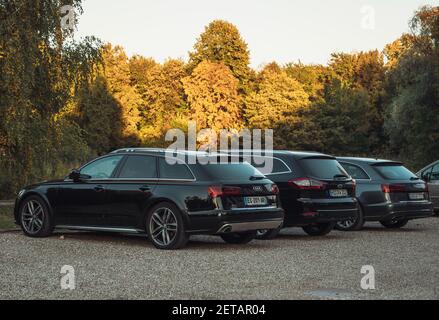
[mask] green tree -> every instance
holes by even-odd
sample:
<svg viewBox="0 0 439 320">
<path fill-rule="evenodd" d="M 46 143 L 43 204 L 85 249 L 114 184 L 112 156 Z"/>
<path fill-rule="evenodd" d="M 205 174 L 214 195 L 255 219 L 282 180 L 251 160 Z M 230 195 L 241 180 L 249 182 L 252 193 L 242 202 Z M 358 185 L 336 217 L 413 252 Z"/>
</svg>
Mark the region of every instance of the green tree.
<svg viewBox="0 0 439 320">
<path fill-rule="evenodd" d="M 241 36 L 238 29 L 232 24 L 226 21 L 220 20 L 215 20 L 208 25 L 205 30 L 197 40 L 194 46 L 194 51 L 189 53 L 189 62 L 188 67 L 190 71 L 194 70 L 201 62 L 206 60 L 214 62 L 220 62 L 229 67 L 233 75 L 239 82 L 239 89 L 241 93 L 247 93 L 249 89 L 250 83 L 253 73 L 249 66 L 250 62 L 250 54 L 247 45 Z"/>
<path fill-rule="evenodd" d="M 196 67 L 191 75 L 183 79 L 184 90 L 186 94 L 191 114 L 190 119 L 197 121 L 198 129 L 210 128 L 217 132 L 222 128 L 239 130 L 242 126 L 241 103 L 241 99 L 238 94 L 238 81 L 233 75 L 229 68 L 222 63 L 203 61 Z"/>
</svg>

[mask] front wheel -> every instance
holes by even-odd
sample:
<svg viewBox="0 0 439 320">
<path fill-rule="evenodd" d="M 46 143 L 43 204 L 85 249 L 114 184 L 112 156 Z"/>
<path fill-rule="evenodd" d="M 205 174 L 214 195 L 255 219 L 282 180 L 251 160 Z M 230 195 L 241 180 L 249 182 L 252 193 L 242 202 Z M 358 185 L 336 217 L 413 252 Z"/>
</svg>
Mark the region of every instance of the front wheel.
<svg viewBox="0 0 439 320">
<path fill-rule="evenodd" d="M 408 219 L 391 219 L 393 220 L 384 221 L 380 221 L 380 222 L 384 227 L 392 229 L 402 228 L 403 227 L 408 223 Z"/>
<path fill-rule="evenodd" d="M 179 209 L 174 205 L 170 203 L 160 203 L 152 208 L 149 212 L 146 223 L 147 234 L 155 247 L 166 250 L 172 250 L 182 248 L 187 244 L 189 237 L 186 233 L 182 217 Z"/>
<path fill-rule="evenodd" d="M 43 200 L 38 196 L 31 196 L 26 198 L 20 206 L 19 211 L 20 224 L 23 231 L 27 236 L 32 237 L 46 237 L 52 234 L 53 228 L 49 211 L 49 209 L 44 200 Z"/>
<path fill-rule="evenodd" d="M 302 228 L 308 235 L 313 236 L 322 236 L 326 235 L 332 231 L 335 225 L 335 222 L 331 222 L 329 223 L 318 223 L 302 227 Z"/>
<path fill-rule="evenodd" d="M 257 231 L 251 231 L 253 232 L 235 233 L 229 233 L 221 235 L 221 237 L 226 243 L 233 244 L 246 244 L 252 241 L 256 236 Z"/>
</svg>

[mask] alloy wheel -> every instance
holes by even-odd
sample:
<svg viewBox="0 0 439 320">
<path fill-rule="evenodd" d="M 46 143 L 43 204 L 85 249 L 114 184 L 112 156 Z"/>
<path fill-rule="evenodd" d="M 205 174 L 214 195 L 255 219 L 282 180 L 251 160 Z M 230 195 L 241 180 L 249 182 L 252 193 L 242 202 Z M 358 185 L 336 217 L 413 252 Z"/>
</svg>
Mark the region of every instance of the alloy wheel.
<svg viewBox="0 0 439 320">
<path fill-rule="evenodd" d="M 163 246 L 167 246 L 172 243 L 177 235 L 178 225 L 177 219 L 175 215 L 171 209 L 167 208 L 158 208 L 152 215 L 150 222 L 151 238 L 158 244 Z"/>
<path fill-rule="evenodd" d="M 45 214 L 43 207 L 38 201 L 34 200 L 30 200 L 23 206 L 21 216 L 21 220 L 24 230 L 30 234 L 37 234 L 43 227 L 44 216 Z"/>
</svg>

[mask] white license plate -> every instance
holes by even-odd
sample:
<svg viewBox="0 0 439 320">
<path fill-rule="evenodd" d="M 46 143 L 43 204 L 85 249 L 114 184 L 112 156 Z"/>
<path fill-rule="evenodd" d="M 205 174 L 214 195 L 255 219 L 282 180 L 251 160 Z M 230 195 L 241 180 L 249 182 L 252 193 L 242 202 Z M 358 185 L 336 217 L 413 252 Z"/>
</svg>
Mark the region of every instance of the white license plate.
<svg viewBox="0 0 439 320">
<path fill-rule="evenodd" d="M 244 197 L 244 202 L 246 206 L 256 206 L 267 205 L 268 202 L 266 197 Z"/>
<path fill-rule="evenodd" d="M 347 197 L 348 195 L 348 191 L 345 189 L 333 189 L 329 190 L 329 195 L 332 197 Z"/>
<path fill-rule="evenodd" d="M 424 198 L 424 194 L 422 193 L 409 193 L 409 199 L 412 200 L 423 200 Z"/>
</svg>

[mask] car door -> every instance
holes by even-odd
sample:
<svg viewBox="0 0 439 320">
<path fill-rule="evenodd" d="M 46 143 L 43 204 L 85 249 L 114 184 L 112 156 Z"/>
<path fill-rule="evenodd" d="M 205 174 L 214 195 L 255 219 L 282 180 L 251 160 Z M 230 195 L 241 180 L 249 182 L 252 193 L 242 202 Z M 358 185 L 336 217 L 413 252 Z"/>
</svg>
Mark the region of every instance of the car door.
<svg viewBox="0 0 439 320">
<path fill-rule="evenodd" d="M 436 163 L 433 167 L 431 173 L 430 171 L 428 183 L 430 196 L 431 200 L 433 203 L 435 210 L 439 210 L 439 163 Z"/>
<path fill-rule="evenodd" d="M 143 226 L 145 215 L 145 210 L 152 198 L 157 184 L 158 175 L 157 170 L 157 160 L 155 156 L 137 154 L 139 155 L 127 155 L 117 172 L 115 178 L 110 180 L 107 187 L 108 203 L 108 209 L 105 214 L 104 218 L 106 226 L 111 227 L 121 227 L 138 229 Z"/>
<path fill-rule="evenodd" d="M 89 177 L 76 182 L 67 179 L 64 184 L 59 187 L 57 200 L 54 205 L 56 221 L 57 225 L 86 226 L 102 226 L 104 223 L 103 216 L 108 207 L 106 190 L 109 180 L 113 175 L 123 157 L 122 155 L 116 155 L 112 156 L 107 156 L 93 161 L 80 169 L 81 175 Z"/>
</svg>

